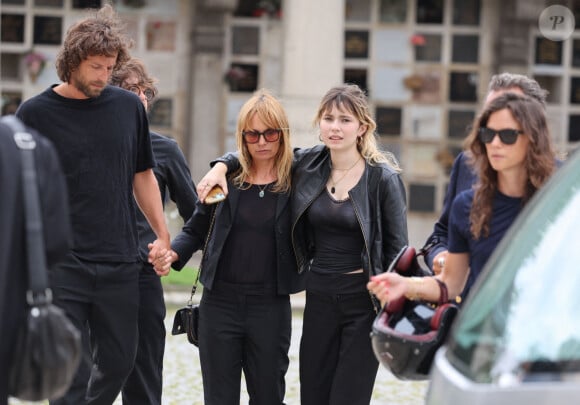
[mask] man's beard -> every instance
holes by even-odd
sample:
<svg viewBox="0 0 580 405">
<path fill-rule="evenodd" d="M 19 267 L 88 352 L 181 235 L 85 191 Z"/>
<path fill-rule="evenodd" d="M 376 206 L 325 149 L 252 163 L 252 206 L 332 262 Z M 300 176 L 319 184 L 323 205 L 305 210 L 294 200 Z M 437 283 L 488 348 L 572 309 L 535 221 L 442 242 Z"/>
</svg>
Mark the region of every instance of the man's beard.
<svg viewBox="0 0 580 405">
<path fill-rule="evenodd" d="M 96 89 L 91 87 L 90 85 L 79 78 L 73 78 L 72 83 L 74 87 L 75 87 L 87 97 L 90 98 L 94 98 L 99 96 L 104 88 L 98 88 Z"/>
</svg>

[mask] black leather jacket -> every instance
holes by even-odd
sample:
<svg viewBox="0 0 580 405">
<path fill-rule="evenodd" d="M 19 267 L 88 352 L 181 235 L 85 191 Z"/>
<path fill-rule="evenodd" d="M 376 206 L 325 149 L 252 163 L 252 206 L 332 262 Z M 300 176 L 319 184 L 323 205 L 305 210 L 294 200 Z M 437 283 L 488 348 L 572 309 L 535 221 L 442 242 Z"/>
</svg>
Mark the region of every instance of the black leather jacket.
<svg viewBox="0 0 580 405">
<path fill-rule="evenodd" d="M 203 249 L 207 236 L 214 210 L 215 210 L 215 221 L 200 264 L 201 273 L 200 280 L 204 287 L 211 290 L 214 282 L 220 257 L 225 243 L 231 230 L 239 198 L 240 190 L 232 184 L 228 183 L 228 196 L 225 201 L 216 205 L 206 205 L 198 201 L 194 213 L 184 226 L 181 232 L 176 236 L 171 245 L 173 250 L 179 255 L 179 260 L 173 263 L 173 269 L 180 270 L 197 250 Z M 295 259 L 290 240 L 290 217 L 289 194 L 279 193 L 277 201 L 275 227 L 277 256 L 277 295 L 284 295 L 298 292 L 304 290 L 304 277 L 297 272 Z"/>
<path fill-rule="evenodd" d="M 370 276 L 384 272 L 402 247 L 408 244 L 405 188 L 399 174 L 385 164 L 373 166 L 367 163 L 361 180 L 349 193 L 364 239 L 364 250 L 361 254 L 363 270 Z M 313 255 L 313 240 L 304 214 L 313 201 L 325 187 L 331 171 L 329 149 L 321 145 L 312 148 L 296 150 L 292 189 L 292 241 L 298 264 L 298 272 L 309 270 Z"/>
</svg>

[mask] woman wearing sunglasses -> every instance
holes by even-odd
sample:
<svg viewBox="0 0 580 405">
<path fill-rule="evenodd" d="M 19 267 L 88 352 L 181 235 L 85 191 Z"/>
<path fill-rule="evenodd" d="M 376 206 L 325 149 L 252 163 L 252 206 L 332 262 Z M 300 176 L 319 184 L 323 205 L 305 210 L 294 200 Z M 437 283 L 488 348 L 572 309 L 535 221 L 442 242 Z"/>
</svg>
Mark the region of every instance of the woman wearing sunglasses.
<svg viewBox="0 0 580 405">
<path fill-rule="evenodd" d="M 291 317 L 290 294 L 304 290 L 302 277 L 298 274 L 290 240 L 290 216 L 289 201 L 291 182 L 290 173 L 293 155 L 290 145 L 288 119 L 280 102 L 265 90 L 259 90 L 241 108 L 237 122 L 236 137 L 240 168 L 228 178 L 229 193 L 227 199 L 217 205 L 208 205 L 198 202 L 194 214 L 173 241 L 170 259 L 175 269 L 181 269 L 195 252 L 205 246 L 200 266 L 200 280 L 204 287 L 199 309 L 199 351 L 203 382 L 205 404 L 231 405 L 240 403 L 241 372 L 244 373 L 250 403 L 258 405 L 282 405 L 285 394 L 285 377 L 289 364 L 288 354 L 291 336 Z"/>
<path fill-rule="evenodd" d="M 466 141 L 466 147 L 471 152 L 473 167 L 479 179 L 474 188 L 462 192 L 454 199 L 449 220 L 449 251 L 443 271 L 438 276 L 419 278 L 406 278 L 393 273 L 387 273 L 374 277 L 367 286 L 383 303 L 396 299 L 404 295 L 409 299 L 419 299 L 437 302 L 444 289 L 448 289 L 448 296 L 453 297 L 462 293 L 466 295 L 494 250 L 523 207 L 548 179 L 556 168 L 556 161 L 543 107 L 537 100 L 520 94 L 504 93 L 489 103 L 475 122 L 473 128 Z"/>
</svg>

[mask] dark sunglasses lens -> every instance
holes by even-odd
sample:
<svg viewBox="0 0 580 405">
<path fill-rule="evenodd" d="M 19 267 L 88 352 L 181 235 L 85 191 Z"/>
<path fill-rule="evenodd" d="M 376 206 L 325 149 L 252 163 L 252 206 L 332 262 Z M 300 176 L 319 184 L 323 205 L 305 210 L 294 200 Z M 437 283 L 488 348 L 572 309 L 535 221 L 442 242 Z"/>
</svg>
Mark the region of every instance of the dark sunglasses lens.
<svg viewBox="0 0 580 405">
<path fill-rule="evenodd" d="M 518 131 L 513 129 L 506 129 L 498 131 L 498 132 L 500 139 L 504 144 L 510 145 L 515 143 L 517 139 L 518 135 Z"/>
<path fill-rule="evenodd" d="M 486 127 L 482 127 L 479 131 L 480 140 L 484 143 L 491 143 L 497 133 L 500 138 L 501 142 L 507 145 L 510 145 L 515 143 L 520 132 L 514 129 L 505 129 L 497 131 Z"/>
<path fill-rule="evenodd" d="M 278 140 L 280 132 L 279 130 L 275 129 L 269 129 L 264 132 L 264 136 L 267 142 L 274 142 Z"/>
<path fill-rule="evenodd" d="M 256 132 L 252 131 L 243 131 L 242 134 L 247 143 L 257 143 L 259 139 L 260 134 Z"/>
<path fill-rule="evenodd" d="M 495 131 L 485 127 L 481 127 L 479 131 L 480 140 L 484 143 L 490 143 L 493 139 L 495 135 Z"/>
</svg>

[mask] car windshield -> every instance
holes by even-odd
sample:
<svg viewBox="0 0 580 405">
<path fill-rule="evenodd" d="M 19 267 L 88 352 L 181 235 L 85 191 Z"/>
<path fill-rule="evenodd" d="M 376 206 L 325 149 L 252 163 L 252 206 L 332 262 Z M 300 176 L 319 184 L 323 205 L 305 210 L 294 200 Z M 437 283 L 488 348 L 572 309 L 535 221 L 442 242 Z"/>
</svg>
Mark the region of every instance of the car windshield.
<svg viewBox="0 0 580 405">
<path fill-rule="evenodd" d="M 450 362 L 467 377 L 477 382 L 507 385 L 516 381 L 541 379 L 540 375 L 547 374 L 565 376 L 565 372 L 580 372 L 580 259 L 580 154 L 576 153 L 554 176 L 534 200 L 523 211 L 490 259 L 476 286 L 456 322 L 447 354 Z"/>
</svg>

